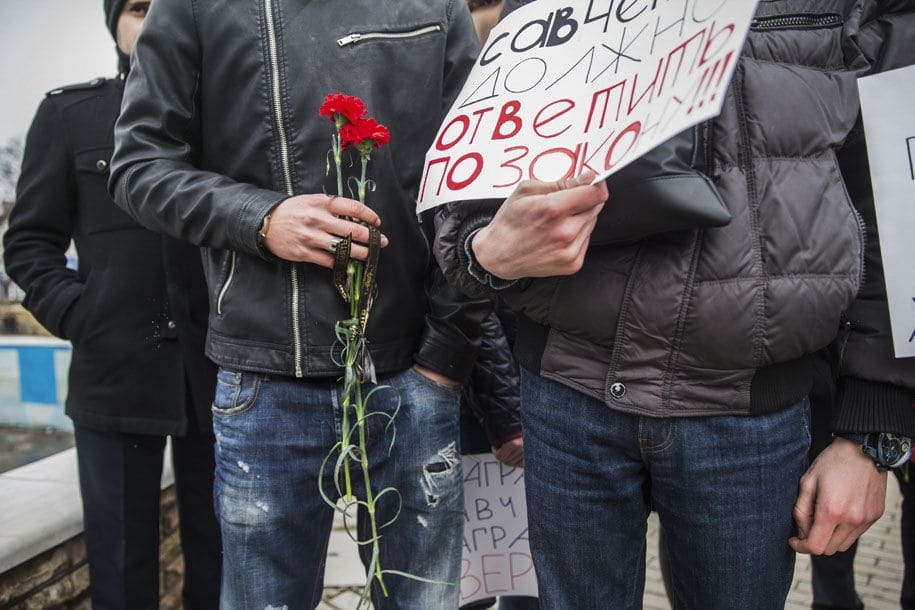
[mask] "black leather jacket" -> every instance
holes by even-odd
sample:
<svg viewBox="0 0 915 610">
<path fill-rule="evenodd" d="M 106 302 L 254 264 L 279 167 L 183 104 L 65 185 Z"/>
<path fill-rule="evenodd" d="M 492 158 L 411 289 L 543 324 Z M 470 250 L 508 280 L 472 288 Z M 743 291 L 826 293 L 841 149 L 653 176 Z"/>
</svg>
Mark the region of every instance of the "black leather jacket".
<svg viewBox="0 0 915 610">
<path fill-rule="evenodd" d="M 51 91 L 39 107 L 27 138 L 17 197 L 4 238 L 4 254 L 7 272 L 26 293 L 24 304 L 51 333 L 73 342 L 66 411 L 77 425 L 100 430 L 144 434 L 184 434 L 194 419 L 198 430 L 209 431 L 216 370 L 203 354 L 208 309 L 198 248 L 144 229 L 114 205 L 106 189 L 114 129 L 123 91 L 121 78 L 96 81 Z M 67 267 L 66 253 L 72 238 L 78 253 L 78 271 Z"/>
<path fill-rule="evenodd" d="M 340 371 L 332 356 L 335 323 L 349 316 L 332 285 L 332 272 L 322 267 L 279 261 L 258 247 L 257 236 L 266 213 L 292 194 L 335 192 L 333 178 L 325 172 L 332 125 L 317 113 L 325 94 L 340 92 L 361 97 L 372 116 L 391 129 L 391 144 L 373 153 L 369 171 L 377 186 L 367 201 L 378 213 L 391 244 L 380 253 L 377 294 L 366 334 L 378 373 L 404 369 L 415 362 L 454 379 L 465 379 L 474 361 L 483 308 L 468 307 L 466 299 L 444 281 L 430 253 L 431 222 L 417 223 L 414 201 L 426 151 L 449 104 L 458 91 L 478 49 L 465 0 L 406 0 L 391 4 L 365 0 L 345 4 L 283 0 L 159 0 L 152 5 L 134 53 L 121 116 L 118 122 L 110 186 L 118 204 L 147 226 L 207 247 L 205 258 L 211 308 L 206 352 L 219 364 L 240 369 L 307 377 L 338 376 Z"/>
</svg>

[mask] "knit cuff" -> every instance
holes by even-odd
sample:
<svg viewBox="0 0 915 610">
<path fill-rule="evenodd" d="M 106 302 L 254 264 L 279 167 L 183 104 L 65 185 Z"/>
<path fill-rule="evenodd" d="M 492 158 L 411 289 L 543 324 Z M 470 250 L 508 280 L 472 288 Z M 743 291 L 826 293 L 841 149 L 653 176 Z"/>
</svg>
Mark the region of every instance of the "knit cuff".
<svg viewBox="0 0 915 610">
<path fill-rule="evenodd" d="M 887 432 L 911 437 L 915 436 L 915 412 L 912 407 L 912 392 L 907 388 L 891 384 L 876 382 L 850 377 L 842 377 L 839 382 L 836 413 L 832 422 L 833 432 Z"/>
</svg>

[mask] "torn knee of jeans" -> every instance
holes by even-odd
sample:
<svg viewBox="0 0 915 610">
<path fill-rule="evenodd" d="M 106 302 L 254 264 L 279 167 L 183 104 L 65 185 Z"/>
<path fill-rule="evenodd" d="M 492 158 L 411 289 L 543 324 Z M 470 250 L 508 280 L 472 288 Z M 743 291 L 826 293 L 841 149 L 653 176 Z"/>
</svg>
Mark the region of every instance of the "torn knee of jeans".
<svg viewBox="0 0 915 610">
<path fill-rule="evenodd" d="M 426 496 L 427 504 L 431 507 L 437 506 L 439 500 L 439 482 L 443 477 L 447 477 L 454 473 L 456 467 L 460 462 L 460 458 L 457 451 L 456 442 L 451 442 L 449 445 L 439 450 L 435 456 L 423 466 L 423 485 Z"/>
</svg>

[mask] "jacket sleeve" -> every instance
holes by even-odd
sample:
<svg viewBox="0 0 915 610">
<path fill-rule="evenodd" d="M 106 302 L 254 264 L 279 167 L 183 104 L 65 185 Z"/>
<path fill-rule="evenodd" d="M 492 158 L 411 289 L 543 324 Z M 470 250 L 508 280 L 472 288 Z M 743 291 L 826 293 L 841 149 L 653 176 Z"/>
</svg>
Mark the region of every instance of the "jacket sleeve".
<svg viewBox="0 0 915 610">
<path fill-rule="evenodd" d="M 160 0 L 152 5 L 132 56 L 131 71 L 126 83 L 121 115 L 115 126 L 115 146 L 109 188 L 116 203 L 146 227 L 200 245 L 258 255 L 257 233 L 266 214 L 288 195 L 238 182 L 222 175 L 194 167 L 201 151 L 201 136 L 199 91 L 201 52 L 196 34 L 196 23 L 190 0 Z"/>
<path fill-rule="evenodd" d="M 446 278 L 464 293 L 475 298 L 491 298 L 498 294 L 498 290 L 510 286 L 512 282 L 507 282 L 491 276 L 484 275 L 484 271 L 475 262 L 470 249 L 470 243 L 475 233 L 490 223 L 502 202 L 500 199 L 462 201 L 444 205 L 436 211 L 436 233 L 433 250 L 436 257 Z"/>
<path fill-rule="evenodd" d="M 520 402 L 520 378 L 518 366 L 513 357 L 509 343 L 502 325 L 494 311 L 490 311 L 482 322 L 482 342 L 478 358 L 474 367 L 469 383 L 465 386 L 462 397 L 466 406 L 480 423 L 492 446 L 499 447 L 506 442 L 521 435 Z"/>
<path fill-rule="evenodd" d="M 67 316 L 85 288 L 76 271 L 67 267 L 66 256 L 75 228 L 77 212 L 76 188 L 63 120 L 54 100 L 49 97 L 40 105 L 27 136 L 21 172 L 17 188 L 17 199 L 10 216 L 8 228 L 4 236 L 4 261 L 8 274 L 25 292 L 24 305 L 46 329 L 56 336 L 67 339 Z"/>
<path fill-rule="evenodd" d="M 915 412 L 912 407 L 915 396 L 915 358 L 897 359 L 894 355 L 874 203 L 863 130 L 860 120 L 838 156 L 849 193 L 865 224 L 866 230 L 865 259 L 865 277 L 856 300 L 846 313 L 845 322 L 833 347 L 837 359 L 838 401 L 832 429 L 841 432 L 863 432 L 880 431 L 915 436 Z M 854 39 L 869 72 L 879 72 L 915 63 L 915 2 L 885 3 L 886 12 L 876 15 L 861 26 Z"/>
<path fill-rule="evenodd" d="M 427 310 L 423 337 L 414 359 L 416 363 L 433 370 L 451 379 L 464 382 L 470 374 L 480 345 L 480 322 L 492 306 L 488 301 L 478 296 L 471 297 L 447 281 L 438 262 L 434 258 L 430 262 L 430 270 L 427 282 Z M 451 103 L 458 94 L 474 62 L 478 49 L 475 30 L 464 0 L 454 0 L 451 5 L 444 73 L 442 117 L 446 113 Z M 424 222 L 427 239 L 432 243 L 435 221 L 427 214 Z"/>
</svg>

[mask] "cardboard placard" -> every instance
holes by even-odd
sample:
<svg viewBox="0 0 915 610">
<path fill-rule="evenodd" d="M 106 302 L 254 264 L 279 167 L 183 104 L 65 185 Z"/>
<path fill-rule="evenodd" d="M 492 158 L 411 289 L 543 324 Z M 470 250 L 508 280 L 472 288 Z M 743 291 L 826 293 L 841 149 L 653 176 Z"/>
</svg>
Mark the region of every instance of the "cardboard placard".
<svg viewBox="0 0 915 610">
<path fill-rule="evenodd" d="M 911 269 L 915 259 L 915 240 L 911 237 L 915 231 L 915 116 L 912 112 L 912 101 L 915 97 L 915 65 L 858 79 L 858 85 L 870 167 L 895 354 L 897 358 L 915 357 L 915 274 Z"/>
<path fill-rule="evenodd" d="M 476 454 L 462 456 L 464 479 L 464 529 L 460 600 L 462 605 L 472 601 L 504 595 L 537 596 L 537 583 L 527 537 L 528 528 L 524 486 L 523 469 L 510 467 L 498 462 L 492 454 Z"/>
<path fill-rule="evenodd" d="M 448 202 L 469 199 L 506 197 L 524 179 L 551 181 L 593 170 L 601 180 L 684 129 L 718 114 L 755 9 L 756 1 L 727 2 L 723 0 L 627 0 L 537 0 L 510 13 L 491 33 L 474 67 L 427 153 L 417 212 Z"/>
</svg>

